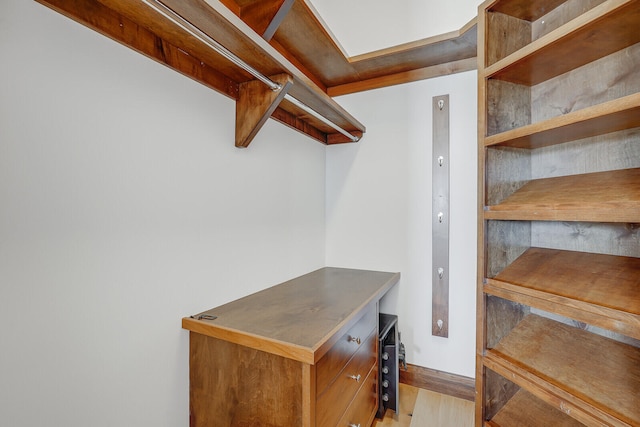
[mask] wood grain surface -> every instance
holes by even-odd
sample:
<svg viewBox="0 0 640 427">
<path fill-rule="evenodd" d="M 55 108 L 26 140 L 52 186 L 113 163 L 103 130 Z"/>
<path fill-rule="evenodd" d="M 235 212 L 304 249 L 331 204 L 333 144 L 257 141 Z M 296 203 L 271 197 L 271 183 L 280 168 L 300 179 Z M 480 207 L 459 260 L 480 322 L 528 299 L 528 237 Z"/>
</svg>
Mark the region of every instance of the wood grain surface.
<svg viewBox="0 0 640 427">
<path fill-rule="evenodd" d="M 303 363 L 196 333 L 190 333 L 190 399 L 191 427 L 272 425 L 277 426 L 303 426 Z"/>
<path fill-rule="evenodd" d="M 499 204 L 487 207 L 485 218 L 490 219 L 546 220 L 575 221 L 626 222 L 640 222 L 640 168 L 628 169 L 532 180 Z"/>
<path fill-rule="evenodd" d="M 399 280 L 401 274 L 337 268 L 324 268 L 202 313 L 217 316 L 215 320 L 199 320 L 189 317 L 183 319 L 183 328 L 206 335 L 216 337 L 293 358 L 314 365 L 364 314 L 363 309 L 369 305 L 374 304 Z"/>
<path fill-rule="evenodd" d="M 523 287 L 534 289 L 636 314 L 640 314 L 640 257 L 627 257 L 543 248 L 530 248 L 517 260 L 494 278 Z"/>
</svg>

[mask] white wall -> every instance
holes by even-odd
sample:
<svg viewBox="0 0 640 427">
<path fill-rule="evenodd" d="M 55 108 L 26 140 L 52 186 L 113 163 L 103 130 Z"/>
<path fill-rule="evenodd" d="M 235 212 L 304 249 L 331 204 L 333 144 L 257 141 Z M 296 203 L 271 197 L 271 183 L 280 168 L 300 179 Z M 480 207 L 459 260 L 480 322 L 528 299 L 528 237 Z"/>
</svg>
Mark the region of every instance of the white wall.
<svg viewBox="0 0 640 427">
<path fill-rule="evenodd" d="M 341 97 L 338 101 L 367 125 L 367 132 L 360 144 L 332 147 L 327 153 L 327 261 L 329 265 L 402 272 L 401 281 L 383 301 L 382 310 L 399 315 L 399 324 L 409 363 L 467 376 L 474 377 L 476 257 L 477 143 L 476 129 L 477 109 L 476 71 Z M 449 338 L 432 337 L 431 332 L 431 219 L 432 97 L 450 94 L 450 277 Z"/>
<path fill-rule="evenodd" d="M 13 427 L 54 426 L 76 427 L 179 426 L 188 425 L 188 333 L 180 328 L 180 319 L 325 265 L 325 147 L 270 120 L 247 150 L 234 149 L 234 102 L 32 1 L 4 0 L 0 1 L 0 273 L 0 425 Z"/>
<path fill-rule="evenodd" d="M 368 127 L 364 139 L 357 145 L 337 147 L 327 151 L 327 264 L 402 271 L 403 277 L 399 285 L 382 303 L 386 311 L 398 314 L 409 363 L 468 376 L 474 377 L 475 331 L 477 152 L 477 75 L 476 71 L 342 97 L 337 100 Z M 461 29 L 476 16 L 480 0 L 400 0 L 392 3 L 382 0 L 312 0 L 314 5 L 348 54 L 356 55 Z M 451 101 L 451 165 L 450 280 L 449 339 L 431 337 L 431 189 L 432 97 L 450 93 Z"/>
<path fill-rule="evenodd" d="M 411 363 L 473 377 L 475 286 L 475 102 L 475 72 L 342 97 L 339 101 L 369 128 L 362 143 L 326 148 L 270 120 L 247 150 L 233 148 L 233 102 L 32 1 L 4 0 L 0 4 L 0 223 L 0 426 L 178 426 L 188 424 L 188 333 L 180 328 L 179 319 L 328 264 L 403 272 L 402 281 L 383 302 L 384 310 L 400 314 L 400 326 Z M 430 337 L 430 216 L 431 96 L 451 94 L 452 254 L 450 339 Z M 457 29 L 469 20 L 465 16 L 444 31 Z M 390 35 L 402 33 L 402 26 L 389 26 Z M 367 13 L 385 13 L 374 6 Z"/>
</svg>

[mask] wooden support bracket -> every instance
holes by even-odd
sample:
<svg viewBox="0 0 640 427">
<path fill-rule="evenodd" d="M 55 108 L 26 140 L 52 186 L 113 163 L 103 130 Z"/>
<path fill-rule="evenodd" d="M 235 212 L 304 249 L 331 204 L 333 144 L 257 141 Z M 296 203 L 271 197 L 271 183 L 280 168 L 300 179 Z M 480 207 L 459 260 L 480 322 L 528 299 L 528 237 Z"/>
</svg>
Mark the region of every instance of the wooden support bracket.
<svg viewBox="0 0 640 427">
<path fill-rule="evenodd" d="M 268 77 L 273 81 L 281 85 L 281 89 L 275 92 L 258 80 L 254 80 L 239 84 L 239 94 L 236 104 L 236 120 L 235 143 L 236 147 L 244 148 L 248 146 L 266 121 L 276 109 L 289 90 L 293 83 L 292 77 L 286 74 L 281 74 Z"/>
</svg>

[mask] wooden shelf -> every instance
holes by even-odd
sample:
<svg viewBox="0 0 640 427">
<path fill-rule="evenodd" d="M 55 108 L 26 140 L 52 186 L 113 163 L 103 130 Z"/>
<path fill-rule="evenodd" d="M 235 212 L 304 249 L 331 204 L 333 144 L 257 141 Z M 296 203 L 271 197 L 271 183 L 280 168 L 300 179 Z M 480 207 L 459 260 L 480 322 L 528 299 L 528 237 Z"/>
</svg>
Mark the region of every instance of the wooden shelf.
<svg viewBox="0 0 640 427">
<path fill-rule="evenodd" d="M 553 408 L 522 388 L 515 394 L 493 418 L 485 423 L 485 427 L 547 427 L 551 426 L 558 427 L 582 427 L 584 425 L 562 412 Z"/>
<path fill-rule="evenodd" d="M 377 51 L 351 57 L 345 51 L 309 0 L 221 0 L 259 34 L 265 36 L 270 44 L 293 63 L 299 64 L 299 68 L 320 87 L 326 88 L 328 94 L 335 96 L 428 78 L 477 68 L 477 35 L 475 18 L 459 30 Z M 278 8 L 278 14 L 272 11 Z"/>
<path fill-rule="evenodd" d="M 347 56 L 309 2 L 305 0 L 161 0 L 166 6 L 262 74 L 279 83 L 278 78 L 290 82 L 276 97 L 266 85 L 254 84 L 256 78 L 215 51 L 174 21 L 155 11 L 141 0 L 36 0 L 41 3 L 100 33 L 237 101 L 236 106 L 236 147 L 246 147 L 268 118 L 272 118 L 324 144 L 352 142 L 350 138 L 294 103 L 283 98 L 288 94 L 356 138 L 362 138 L 366 127 L 333 100 L 334 96 L 475 69 L 477 41 L 475 19 L 458 31 L 351 58 Z"/>
<path fill-rule="evenodd" d="M 483 291 L 500 297 L 572 318 L 594 325 L 640 339 L 640 258 L 627 257 L 533 247 L 529 249 L 494 278 L 488 279 Z"/>
<path fill-rule="evenodd" d="M 640 221 L 640 168 L 634 168 L 534 180 L 530 181 L 499 204 L 485 207 L 485 219 L 513 220 L 595 221 L 602 222 L 627 222 L 634 223 Z"/>
<path fill-rule="evenodd" d="M 485 69 L 485 76 L 528 86 L 533 86 L 634 44 L 640 42 L 640 32 L 637 27 L 637 23 L 640 18 L 640 3 L 634 0 L 609 0 L 579 16 L 575 19 L 527 45 Z"/>
<path fill-rule="evenodd" d="M 634 426 L 640 424 L 640 407 L 638 400 L 640 393 L 640 349 L 535 315 L 528 315 L 495 347 L 487 351 L 485 366 L 512 380 L 549 404 L 568 413 L 580 421 L 589 424 L 600 424 L 616 426 Z"/>
<path fill-rule="evenodd" d="M 233 99 L 238 100 L 243 90 L 243 85 L 256 81 L 254 77 L 139 0 L 88 0 L 71 2 L 63 0 L 38 0 L 43 4 L 175 70 L 180 72 Z M 263 39 L 221 3 L 215 1 L 205 2 L 201 0 L 163 0 L 163 2 L 181 16 L 265 76 L 289 76 L 293 84 L 287 89 L 289 94 L 337 125 L 357 136 L 361 136 L 365 131 L 365 127 L 332 99 L 325 91 L 290 61 Z M 325 144 L 347 142 L 351 141 L 331 127 L 291 103 L 284 101 L 273 107 L 269 114 L 273 118 Z M 268 94 L 271 90 L 264 84 L 261 90 Z"/>
<path fill-rule="evenodd" d="M 487 137 L 485 141 L 485 146 L 505 146 L 517 148 L 534 149 L 601 135 L 621 130 L 640 127 L 640 92 L 631 95 L 573 112 L 538 123 L 528 125 Z"/>
</svg>

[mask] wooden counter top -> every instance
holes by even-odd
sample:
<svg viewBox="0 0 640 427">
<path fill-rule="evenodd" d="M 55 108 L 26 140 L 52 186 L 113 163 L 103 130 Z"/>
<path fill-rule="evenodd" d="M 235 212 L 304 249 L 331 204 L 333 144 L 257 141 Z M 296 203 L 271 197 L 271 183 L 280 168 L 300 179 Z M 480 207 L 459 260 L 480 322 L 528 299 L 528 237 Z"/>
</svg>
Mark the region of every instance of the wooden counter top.
<svg viewBox="0 0 640 427">
<path fill-rule="evenodd" d="M 264 351 L 314 365 L 342 334 L 338 332 L 349 329 L 359 318 L 353 313 L 362 313 L 361 309 L 369 304 L 376 304 L 385 293 L 399 281 L 400 273 L 393 273 L 326 267 L 226 304 L 182 320 L 182 327 L 190 331 Z M 202 316 L 216 316 L 214 320 L 198 319 Z"/>
</svg>

